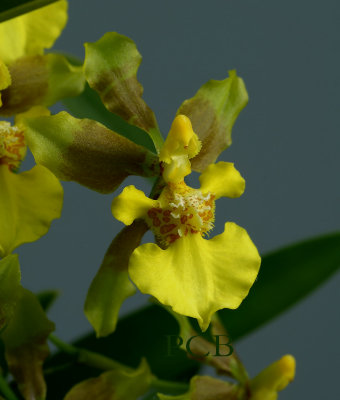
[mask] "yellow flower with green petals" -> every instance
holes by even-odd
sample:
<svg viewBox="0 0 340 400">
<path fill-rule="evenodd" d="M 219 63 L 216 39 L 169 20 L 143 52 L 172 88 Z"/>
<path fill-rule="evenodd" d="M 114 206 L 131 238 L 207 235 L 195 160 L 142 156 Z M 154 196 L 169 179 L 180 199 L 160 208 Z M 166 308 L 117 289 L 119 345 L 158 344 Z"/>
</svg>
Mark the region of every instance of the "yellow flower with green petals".
<svg viewBox="0 0 340 400">
<path fill-rule="evenodd" d="M 32 106 L 43 104 L 49 106 L 62 98 L 77 95 L 83 90 L 84 82 L 82 67 L 73 66 L 60 54 L 53 54 L 43 55 L 45 49 L 51 48 L 61 33 L 67 21 L 67 9 L 68 5 L 66 0 L 59 0 L 51 4 L 1 23 L 0 25 L 0 114 L 8 116 L 28 110 Z"/>
<path fill-rule="evenodd" d="M 257 276 L 261 261 L 257 250 L 245 230 L 234 223 L 229 222 L 225 224 L 225 232 L 207 241 L 208 232 L 213 228 L 214 222 L 215 201 L 221 197 L 239 198 L 245 188 L 245 182 L 232 163 L 224 162 L 209 165 L 200 176 L 201 189 L 194 189 L 187 186 L 183 178 L 191 173 L 190 159 L 196 156 L 202 147 L 197 135 L 193 131 L 190 120 L 185 115 L 178 115 L 174 121 L 168 136 L 158 156 L 163 170 L 162 175 L 166 184 L 158 199 L 154 200 L 147 197 L 133 186 L 126 187 L 120 195 L 113 200 L 112 211 L 115 218 L 129 226 L 136 218 L 143 218 L 154 233 L 158 244 L 148 243 L 140 246 L 133 252 L 129 262 L 129 273 L 132 280 L 142 292 L 150 294 L 157 298 L 162 304 L 171 306 L 175 312 L 198 319 L 202 330 L 206 330 L 214 313 L 221 308 L 237 308 L 248 293 Z"/>
<path fill-rule="evenodd" d="M 17 247 L 23 243 L 35 241 L 47 232 L 53 219 L 58 218 L 61 213 L 63 198 L 63 189 L 57 178 L 45 167 L 38 165 L 28 171 L 16 173 L 26 153 L 26 146 L 23 129 L 19 126 L 12 126 L 9 122 L 3 121 L 0 124 L 0 236 L 0 258 L 9 254 Z"/>
</svg>

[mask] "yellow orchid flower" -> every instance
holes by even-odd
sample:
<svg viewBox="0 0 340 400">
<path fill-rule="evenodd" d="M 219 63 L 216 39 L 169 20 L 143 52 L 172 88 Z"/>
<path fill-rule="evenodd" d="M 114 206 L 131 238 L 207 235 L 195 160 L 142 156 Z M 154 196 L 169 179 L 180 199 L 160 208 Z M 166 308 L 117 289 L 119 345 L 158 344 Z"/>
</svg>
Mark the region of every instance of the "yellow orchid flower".
<svg viewBox="0 0 340 400">
<path fill-rule="evenodd" d="M 287 385 L 294 379 L 295 375 L 296 362 L 294 357 L 290 355 L 285 355 L 279 360 L 275 362 L 263 370 L 261 373 L 251 380 L 250 386 L 251 396 L 251 400 L 276 400 L 278 397 L 278 392 L 286 388 Z"/>
<path fill-rule="evenodd" d="M 157 200 L 150 199 L 133 186 L 126 187 L 120 195 L 113 200 L 112 211 L 115 218 L 129 226 L 136 218 L 143 218 L 155 234 L 158 244 L 149 243 L 141 245 L 133 252 L 129 262 L 129 276 L 142 292 L 150 294 L 157 298 L 162 304 L 171 306 L 175 312 L 198 319 L 202 330 L 206 330 L 209 325 L 211 317 L 217 310 L 224 308 L 237 308 L 245 297 L 256 278 L 260 265 L 260 255 L 245 230 L 234 223 L 229 222 L 225 224 L 225 231 L 209 240 L 205 239 L 213 227 L 214 219 L 215 201 L 221 197 L 239 197 L 245 189 L 245 182 L 232 163 L 224 162 L 209 165 L 200 176 L 201 189 L 188 188 L 183 178 L 191 172 L 190 159 L 196 156 L 201 148 L 200 140 L 193 131 L 190 120 L 185 115 L 178 115 L 174 121 L 168 136 L 158 156 L 163 168 L 162 175 L 166 185 Z"/>
<path fill-rule="evenodd" d="M 67 10 L 68 4 L 66 0 L 59 0 L 51 4 L 25 14 L 0 23 L 0 114 L 8 116 L 25 111 L 34 105 L 43 104 L 49 106 L 62 98 L 79 94 L 83 89 L 84 79 L 81 67 L 72 66 L 61 54 L 53 54 L 43 55 L 45 49 L 52 47 L 55 41 L 61 33 L 67 21 Z"/>
<path fill-rule="evenodd" d="M 0 121 L 0 258 L 6 256 L 22 243 L 35 241 L 47 232 L 52 220 L 59 217 L 61 213 L 63 197 L 63 189 L 57 178 L 45 167 L 37 165 L 27 172 L 16 173 L 26 153 L 26 146 L 23 129 L 19 126 L 11 126 L 10 122 Z"/>
</svg>

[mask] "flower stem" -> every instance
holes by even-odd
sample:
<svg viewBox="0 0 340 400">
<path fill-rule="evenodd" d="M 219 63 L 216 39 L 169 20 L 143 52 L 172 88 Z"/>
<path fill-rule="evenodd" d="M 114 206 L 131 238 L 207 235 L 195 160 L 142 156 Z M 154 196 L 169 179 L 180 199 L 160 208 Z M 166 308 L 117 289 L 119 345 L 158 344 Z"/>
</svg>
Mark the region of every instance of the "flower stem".
<svg viewBox="0 0 340 400">
<path fill-rule="evenodd" d="M 10 387 L 6 379 L 0 374 L 0 392 L 4 395 L 7 400 L 18 400 L 17 396 L 14 393 Z"/>
<path fill-rule="evenodd" d="M 101 354 L 90 351 L 86 349 L 76 347 L 70 344 L 66 343 L 54 335 L 50 335 L 49 340 L 61 351 L 71 355 L 76 356 L 78 362 L 89 366 L 104 370 L 110 370 L 120 368 L 127 370 L 134 371 L 134 369 L 118 362 L 112 359 Z M 189 385 L 185 383 L 175 382 L 168 381 L 159 379 L 155 377 L 151 382 L 150 387 L 151 387 L 157 390 L 174 393 L 182 392 L 188 389 Z"/>
<path fill-rule="evenodd" d="M 162 392 L 168 392 L 172 394 L 179 394 L 189 389 L 189 385 L 187 383 L 175 382 L 168 381 L 155 378 L 151 383 L 151 387 Z"/>
<path fill-rule="evenodd" d="M 49 340 L 58 348 L 62 351 L 66 353 L 77 357 L 78 362 L 89 366 L 104 370 L 109 370 L 117 368 L 132 369 L 112 359 L 101 354 L 90 351 L 86 349 L 80 348 L 74 346 L 64 342 L 60 339 L 54 335 L 50 335 Z"/>
</svg>

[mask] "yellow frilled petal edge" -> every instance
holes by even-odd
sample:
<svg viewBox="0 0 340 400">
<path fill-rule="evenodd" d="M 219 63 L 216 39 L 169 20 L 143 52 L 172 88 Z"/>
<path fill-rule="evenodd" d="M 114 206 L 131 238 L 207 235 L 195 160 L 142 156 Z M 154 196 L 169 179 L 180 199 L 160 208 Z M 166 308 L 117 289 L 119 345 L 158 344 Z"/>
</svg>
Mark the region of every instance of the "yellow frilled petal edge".
<svg viewBox="0 0 340 400">
<path fill-rule="evenodd" d="M 6 166 L 2 165 L 0 168 L 0 185 L 1 189 L 0 206 L 0 257 L 10 254 L 15 248 L 24 243 L 37 240 L 47 232 L 53 219 L 60 218 L 62 208 L 63 198 L 63 190 L 61 185 L 57 178 L 46 168 L 40 165 L 36 166 L 29 171 L 16 174 L 10 171 Z"/>
<path fill-rule="evenodd" d="M 158 201 L 150 199 L 145 195 L 143 191 L 137 189 L 132 185 L 125 187 L 121 194 L 119 195 L 113 200 L 111 209 L 114 217 L 118 220 L 122 222 L 126 225 L 132 224 L 134 220 L 138 218 L 142 218 L 146 215 L 148 210 L 159 205 Z"/>
<path fill-rule="evenodd" d="M 247 294 L 257 276 L 261 261 L 257 249 L 244 229 L 233 223 L 226 223 L 224 232 L 210 240 L 203 239 L 199 234 L 189 235 L 175 241 L 165 251 L 155 244 L 148 243 L 137 248 L 131 256 L 129 266 L 129 273 L 132 280 L 142 292 L 150 294 L 157 298 L 162 304 L 171 306 L 174 311 L 180 314 L 192 317 L 197 319 L 203 332 L 208 328 L 212 316 L 218 309 L 229 308 L 234 309 L 238 307 Z"/>
<path fill-rule="evenodd" d="M 203 172 L 200 176 L 199 180 L 201 184 L 201 190 L 203 193 L 210 192 L 214 194 L 216 199 L 222 197 L 226 197 L 235 198 L 240 197 L 243 193 L 245 189 L 245 181 L 239 172 L 234 166 L 234 164 L 229 162 L 219 162 L 215 164 L 210 164 Z"/>
<path fill-rule="evenodd" d="M 4 22 L 0 23 L 0 58 L 7 64 L 8 64 L 23 56 L 31 55 L 42 54 L 43 50 L 52 47 L 55 41 L 58 37 L 63 29 L 67 21 L 67 9 L 68 5 L 66 0 L 60 0 L 54 3 L 36 10 Z"/>
</svg>

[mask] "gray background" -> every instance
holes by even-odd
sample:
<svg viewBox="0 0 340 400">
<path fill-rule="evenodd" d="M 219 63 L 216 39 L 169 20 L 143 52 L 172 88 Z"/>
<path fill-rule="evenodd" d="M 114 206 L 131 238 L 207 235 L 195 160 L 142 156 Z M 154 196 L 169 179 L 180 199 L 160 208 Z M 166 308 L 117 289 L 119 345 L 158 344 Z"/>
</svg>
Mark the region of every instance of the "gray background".
<svg viewBox="0 0 340 400">
<path fill-rule="evenodd" d="M 245 81 L 251 101 L 240 116 L 233 130 L 233 144 L 220 159 L 234 162 L 247 181 L 246 193 L 238 200 L 220 199 L 218 205 L 216 233 L 220 233 L 225 220 L 233 221 L 246 228 L 262 253 L 304 238 L 333 231 L 339 228 L 339 168 L 338 163 L 339 141 L 339 35 L 340 5 L 338 0 L 288 0 L 284 1 L 268 0 L 170 1 L 148 0 L 103 1 L 71 0 L 69 23 L 55 48 L 83 57 L 83 41 L 97 41 L 106 31 L 117 31 L 134 39 L 144 58 L 138 77 L 145 87 L 144 98 L 156 112 L 162 131 L 166 134 L 177 109 L 183 100 L 192 96 L 207 79 L 225 79 L 228 70 L 234 68 Z M 103 196 L 72 183 L 66 183 L 63 217 L 54 222 L 49 234 L 36 243 L 24 245 L 20 249 L 24 285 L 35 291 L 47 288 L 60 288 L 62 295 L 51 311 L 51 317 L 57 324 L 57 333 L 68 341 L 91 328 L 81 312 L 87 289 L 111 240 L 122 225 L 113 219 L 109 210 L 113 195 Z M 272 323 L 238 343 L 237 349 L 252 375 L 285 353 L 293 353 L 297 360 L 297 373 L 295 382 L 281 394 L 280 399 L 299 399 L 340 398 L 339 377 L 339 293 L 340 277 L 339 273 L 310 297 Z M 147 301 L 146 296 L 138 295 L 122 306 L 125 312 Z M 133 183 L 143 190 L 148 186 L 142 179 L 129 179 L 127 183 Z"/>
</svg>

